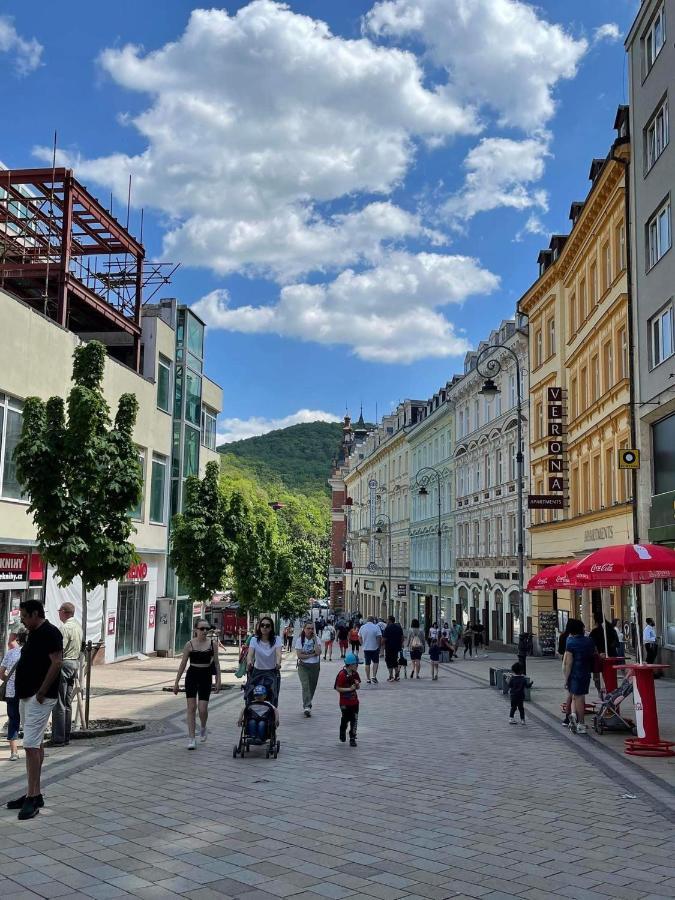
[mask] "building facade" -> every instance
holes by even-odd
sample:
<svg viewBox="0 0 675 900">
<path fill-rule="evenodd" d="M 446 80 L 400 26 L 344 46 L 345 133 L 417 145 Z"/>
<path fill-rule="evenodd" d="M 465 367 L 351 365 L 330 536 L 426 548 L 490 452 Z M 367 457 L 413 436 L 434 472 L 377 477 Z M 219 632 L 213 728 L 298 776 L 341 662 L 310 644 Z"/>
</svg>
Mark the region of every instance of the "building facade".
<svg viewBox="0 0 675 900">
<path fill-rule="evenodd" d="M 464 622 L 481 620 L 491 641 L 511 644 L 522 630 L 522 604 L 518 579 L 518 533 L 517 452 L 518 399 L 515 352 L 521 375 L 521 420 L 523 439 L 525 495 L 528 489 L 528 347 L 527 328 L 522 322 L 504 321 L 476 350 L 465 355 L 464 376 L 453 380 L 448 396 L 454 408 L 456 435 L 453 457 L 456 496 L 453 519 L 457 614 Z M 489 360 L 494 360 L 499 371 L 493 379 L 499 391 L 493 398 L 481 394 Z M 475 367 L 480 354 L 482 374 Z"/>
<path fill-rule="evenodd" d="M 518 309 L 529 317 L 530 407 L 530 491 L 551 505 L 530 510 L 530 576 L 550 565 L 572 561 L 602 547 L 633 541 L 633 510 L 630 474 L 619 468 L 619 451 L 630 446 L 630 386 L 628 292 L 626 244 L 626 205 L 624 163 L 630 155 L 626 110 L 621 108 L 615 124 L 618 135 L 606 159 L 594 159 L 590 171 L 591 188 L 585 201 L 572 203 L 570 235 L 554 235 L 548 249 L 539 254 L 539 278 L 521 300 Z M 603 605 L 606 616 L 630 622 L 630 602 L 626 589 L 607 591 L 570 591 L 538 592 L 531 595 L 534 620 L 540 612 L 557 611 L 560 628 L 568 616 L 581 617 L 588 626 Z"/>
<path fill-rule="evenodd" d="M 411 617 L 419 620 L 422 627 L 428 628 L 433 621 L 449 620 L 453 614 L 455 572 L 454 568 L 453 513 L 454 492 L 453 477 L 453 457 L 455 441 L 454 411 L 447 384 L 423 404 L 419 412 L 421 419 L 410 431 L 408 436 L 410 460 L 410 597 Z"/>
<path fill-rule="evenodd" d="M 671 197 L 675 180 L 675 150 L 670 142 L 669 125 L 669 105 L 674 84 L 675 52 L 672 33 L 675 26 L 675 2 L 671 0 L 644 0 L 626 40 L 629 66 L 631 133 L 633 137 L 633 157 L 630 168 L 631 247 L 634 343 L 636 349 L 635 398 L 638 446 L 641 452 L 638 489 L 639 500 L 637 537 L 641 540 L 675 547 L 675 519 L 672 512 L 675 499 L 675 384 L 675 366 L 673 322 L 673 284 L 675 280 L 675 258 L 672 252 L 672 226 Z M 663 644 L 662 662 L 675 664 L 675 583 L 665 580 L 642 587 L 643 616 L 653 616 L 657 624 L 657 633 Z"/>
</svg>

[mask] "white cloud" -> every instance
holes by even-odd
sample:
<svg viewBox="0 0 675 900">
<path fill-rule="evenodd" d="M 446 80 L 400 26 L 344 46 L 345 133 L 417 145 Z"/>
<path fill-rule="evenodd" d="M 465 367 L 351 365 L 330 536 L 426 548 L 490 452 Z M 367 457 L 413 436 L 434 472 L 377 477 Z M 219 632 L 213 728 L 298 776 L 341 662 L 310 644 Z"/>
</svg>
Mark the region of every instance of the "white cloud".
<svg viewBox="0 0 675 900">
<path fill-rule="evenodd" d="M 521 242 L 526 235 L 534 235 L 547 236 L 551 233 L 546 228 L 540 217 L 535 213 L 531 213 L 523 226 L 516 234 L 513 239 L 513 242 Z"/>
<path fill-rule="evenodd" d="M 466 174 L 463 187 L 443 205 L 442 212 L 452 220 L 466 221 L 479 213 L 503 207 L 525 210 L 533 208 L 547 210 L 547 196 L 545 191 L 532 189 L 531 185 L 541 179 L 544 173 L 545 159 L 549 154 L 547 135 L 520 141 L 504 138 L 485 138 L 469 152 L 463 163 Z"/>
<path fill-rule="evenodd" d="M 574 38 L 560 26 L 545 21 L 535 7 L 518 0 L 383 0 L 375 5 L 365 18 L 365 27 L 368 33 L 399 39 L 407 37 L 421 41 L 435 64 L 447 69 L 449 82 L 458 97 L 489 106 L 497 113 L 500 123 L 533 131 L 543 126 L 554 113 L 553 89 L 560 80 L 572 78 L 588 46 L 586 40 Z"/>
<path fill-rule="evenodd" d="M 213 328 L 250 333 L 269 333 L 326 344 L 346 344 L 361 359 L 389 363 L 409 363 L 422 358 L 461 355 L 469 349 L 468 341 L 456 334 L 454 327 L 438 310 L 450 303 L 460 303 L 470 296 L 490 293 L 498 287 L 499 279 L 470 257 L 426 253 L 412 254 L 400 251 L 392 253 L 377 266 L 359 273 L 347 268 L 332 282 L 320 284 L 293 284 L 282 288 L 278 301 L 272 305 L 231 307 L 227 291 L 215 290 L 194 304 L 195 311 Z"/>
<path fill-rule="evenodd" d="M 20 76 L 29 74 L 40 66 L 44 47 L 34 38 L 27 39 L 18 34 L 11 18 L 6 16 L 0 16 L 0 53 L 7 53 L 12 55 L 16 74 Z"/>
<path fill-rule="evenodd" d="M 274 430 L 281 429 L 301 423 L 322 422 L 332 422 L 339 421 L 340 417 L 332 413 L 319 410 L 301 409 L 296 412 L 285 417 L 277 418 L 252 417 L 248 419 L 232 418 L 221 418 L 218 425 L 217 444 L 224 444 L 264 434 Z"/>
<path fill-rule="evenodd" d="M 117 153 L 97 159 L 63 159 L 76 166 L 80 176 L 112 187 L 121 202 L 126 198 L 129 173 L 133 175 L 133 202 L 162 211 L 167 218 L 166 252 L 188 264 L 210 265 L 219 273 L 253 270 L 285 279 L 301 272 L 356 263 L 366 251 L 377 252 L 380 243 L 422 232 L 415 216 L 387 203 L 373 203 L 373 195 L 386 195 L 402 183 L 415 157 L 415 140 L 443 141 L 454 136 L 479 133 L 480 127 L 472 104 L 458 100 L 450 86 L 426 86 L 426 76 L 413 53 L 381 46 L 364 37 L 352 41 L 332 34 L 327 25 L 270 0 L 255 0 L 232 15 L 218 9 L 193 11 L 183 35 L 152 53 L 134 45 L 104 51 L 100 64 L 117 84 L 152 97 L 145 111 L 128 119 L 144 140 L 146 149 L 134 156 Z M 323 212 L 322 205 L 347 197 L 351 209 L 342 217 Z M 357 196 L 366 195 L 364 208 L 358 209 Z M 37 154 L 46 159 L 51 151 L 41 149 Z"/>
<path fill-rule="evenodd" d="M 610 42 L 615 42 L 621 40 L 621 32 L 618 25 L 614 23 L 606 23 L 596 28 L 593 33 L 593 43 L 594 45 L 606 40 Z"/>
</svg>

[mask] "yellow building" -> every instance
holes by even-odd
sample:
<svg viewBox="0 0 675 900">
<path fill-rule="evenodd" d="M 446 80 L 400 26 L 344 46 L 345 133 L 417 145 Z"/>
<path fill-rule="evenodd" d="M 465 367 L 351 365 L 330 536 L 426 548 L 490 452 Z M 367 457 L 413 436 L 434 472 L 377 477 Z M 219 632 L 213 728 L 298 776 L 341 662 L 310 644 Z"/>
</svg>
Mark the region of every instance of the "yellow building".
<svg viewBox="0 0 675 900">
<path fill-rule="evenodd" d="M 529 317 L 530 365 L 530 488 L 541 507 L 530 509 L 530 576 L 548 566 L 578 559 L 601 547 L 632 542 L 632 502 L 629 473 L 618 469 L 618 450 L 630 446 L 630 417 L 628 305 L 626 255 L 625 174 L 621 159 L 629 160 L 630 146 L 626 131 L 625 107 L 616 115 L 618 136 L 605 160 L 593 160 L 590 173 L 592 185 L 585 202 L 571 204 L 571 234 L 553 236 L 549 249 L 539 254 L 540 277 L 520 301 L 519 310 Z M 559 626 L 565 622 L 565 615 L 582 617 L 587 624 L 604 599 L 606 614 L 625 621 L 629 619 L 627 597 L 608 591 L 603 599 L 600 591 L 533 592 L 530 600 L 536 629 L 539 611 L 557 610 Z"/>
</svg>

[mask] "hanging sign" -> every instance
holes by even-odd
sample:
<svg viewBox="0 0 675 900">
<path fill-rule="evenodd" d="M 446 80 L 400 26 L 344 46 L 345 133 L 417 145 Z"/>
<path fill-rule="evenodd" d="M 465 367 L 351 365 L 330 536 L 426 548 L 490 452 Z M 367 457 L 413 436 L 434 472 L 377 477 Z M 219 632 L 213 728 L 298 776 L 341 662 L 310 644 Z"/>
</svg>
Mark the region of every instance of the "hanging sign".
<svg viewBox="0 0 675 900">
<path fill-rule="evenodd" d="M 6 583 L 21 582 L 26 580 L 28 569 L 28 554 L 0 553 L 0 582 Z"/>
</svg>

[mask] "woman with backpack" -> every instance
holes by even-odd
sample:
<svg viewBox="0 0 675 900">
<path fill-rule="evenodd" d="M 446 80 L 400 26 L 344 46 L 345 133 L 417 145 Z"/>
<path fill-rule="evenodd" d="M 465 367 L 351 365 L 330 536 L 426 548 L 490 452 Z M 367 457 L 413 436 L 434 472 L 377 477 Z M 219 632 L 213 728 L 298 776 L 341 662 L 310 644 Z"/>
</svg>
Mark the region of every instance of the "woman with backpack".
<svg viewBox="0 0 675 900">
<path fill-rule="evenodd" d="M 412 620 L 407 642 L 407 647 L 410 653 L 410 657 L 412 665 L 411 679 L 416 677 L 420 679 L 420 672 L 421 660 L 425 647 L 425 638 L 423 629 L 421 629 L 417 619 Z"/>
</svg>

